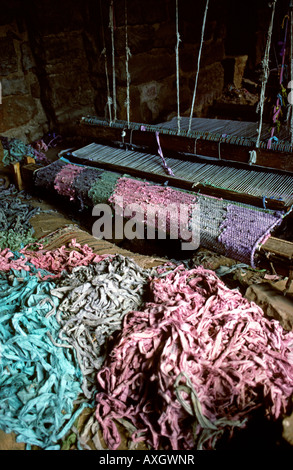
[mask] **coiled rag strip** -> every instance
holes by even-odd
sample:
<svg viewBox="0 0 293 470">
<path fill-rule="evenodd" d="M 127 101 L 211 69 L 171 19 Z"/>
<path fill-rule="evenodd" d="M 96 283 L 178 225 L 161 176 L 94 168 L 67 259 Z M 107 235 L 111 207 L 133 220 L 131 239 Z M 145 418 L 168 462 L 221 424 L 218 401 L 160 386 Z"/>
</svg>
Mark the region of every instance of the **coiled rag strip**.
<svg viewBox="0 0 293 470">
<path fill-rule="evenodd" d="M 59 449 L 58 441 L 68 432 L 76 418 L 87 404 L 82 403 L 74 413 L 74 403 L 81 391 L 81 374 L 74 355 L 74 351 L 53 344 L 57 339 L 57 334 L 60 328 L 54 316 L 49 315 L 58 307 L 58 299 L 50 297 L 50 290 L 56 286 L 53 282 L 40 281 L 39 277 L 23 270 L 0 274 L 0 428 L 8 433 L 15 432 L 17 436 L 17 442 L 27 443 L 29 447 L 35 445 L 48 450 Z"/>
<path fill-rule="evenodd" d="M 46 250 L 42 244 L 34 244 L 33 247 L 28 246 L 20 251 L 20 255 L 25 257 L 27 263 L 31 264 L 41 272 L 48 271 L 49 273 L 42 274 L 43 281 L 49 277 L 60 277 L 63 271 L 71 272 L 76 267 L 90 265 L 88 264 L 98 262 L 108 257 L 108 255 L 98 255 L 93 252 L 93 249 L 86 244 L 82 245 L 75 240 L 77 239 L 73 239 L 68 244 L 54 250 Z M 31 250 L 33 248 L 39 250 L 36 252 Z M 0 268 L 1 266 L 1 252 L 0 254 Z M 8 255 L 6 252 L 6 259 Z"/>
<path fill-rule="evenodd" d="M 0 250 L 7 247 L 13 250 L 17 250 L 34 241 L 33 232 L 33 228 L 29 221 L 35 215 L 40 212 L 40 208 L 32 207 L 28 202 L 24 200 L 24 197 L 20 197 L 14 186 L 12 184 L 8 189 L 0 191 Z"/>
<path fill-rule="evenodd" d="M 96 374 L 102 365 L 106 352 L 104 347 L 108 338 L 117 330 L 121 329 L 123 317 L 131 310 L 139 309 L 143 304 L 150 271 L 141 268 L 129 258 L 118 255 L 117 256 L 94 263 L 86 267 L 78 267 L 73 269 L 71 274 L 65 274 L 60 280 L 57 287 L 50 292 L 61 300 L 56 317 L 61 327 L 62 341 L 67 335 L 69 344 L 75 348 L 80 367 L 84 377 L 83 386 L 83 392 L 87 398 L 93 398 L 93 388 L 96 392 Z"/>
<path fill-rule="evenodd" d="M 180 266 L 165 276 L 151 282 L 153 301 L 148 303 L 143 311 L 130 312 L 124 319 L 123 327 L 115 347 L 97 376 L 98 386 L 96 417 L 103 431 L 104 437 L 110 449 L 118 449 L 121 440 L 115 422 L 121 420 L 128 422 L 137 429 L 132 438 L 136 441 L 143 439 L 155 449 L 213 449 L 225 429 L 232 434 L 234 426 L 245 426 L 246 420 L 255 408 L 262 406 L 276 419 L 286 410 L 286 404 L 293 391 L 293 366 L 290 357 L 290 348 L 293 342 L 293 332 L 285 332 L 277 321 L 266 319 L 258 306 L 242 297 L 239 292 L 230 290 L 213 272 L 200 267 L 189 271 Z"/>
</svg>

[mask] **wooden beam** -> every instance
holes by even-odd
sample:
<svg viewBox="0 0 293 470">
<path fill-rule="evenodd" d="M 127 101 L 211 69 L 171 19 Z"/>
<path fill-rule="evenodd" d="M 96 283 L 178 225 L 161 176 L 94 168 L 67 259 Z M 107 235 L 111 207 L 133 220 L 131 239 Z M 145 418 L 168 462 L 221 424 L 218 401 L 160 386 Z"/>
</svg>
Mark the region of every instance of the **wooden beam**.
<svg viewBox="0 0 293 470">
<path fill-rule="evenodd" d="M 271 236 L 260 248 L 259 252 L 261 265 L 276 272 L 278 274 L 283 276 L 288 277 L 288 283 L 292 276 L 293 260 L 293 243 L 289 241 L 276 238 Z"/>
<path fill-rule="evenodd" d="M 289 260 L 293 259 L 293 243 L 289 241 L 273 237 L 271 237 L 261 246 L 261 251 L 268 253 L 270 253 L 276 256 Z"/>
<path fill-rule="evenodd" d="M 202 184 L 196 184 L 192 182 L 167 175 L 151 174 L 147 171 L 140 170 L 121 165 L 105 162 L 96 162 L 89 160 L 80 158 L 67 153 L 66 158 L 73 163 L 100 168 L 107 170 L 124 174 L 128 174 L 134 177 L 145 179 L 158 183 L 165 184 L 167 181 L 169 186 L 193 192 L 195 194 L 200 194 L 222 198 L 226 200 L 232 201 L 255 206 L 255 207 L 264 208 L 264 201 L 262 197 L 255 196 Z M 278 210 L 286 210 L 287 208 L 283 201 L 270 198 L 265 198 L 265 206 L 267 209 Z"/>
<path fill-rule="evenodd" d="M 22 175 L 21 177 L 20 163 L 18 162 L 12 162 L 10 165 L 13 181 L 16 187 L 19 191 L 23 190 Z"/>
<path fill-rule="evenodd" d="M 208 137 L 201 137 L 197 139 L 183 135 L 170 134 L 162 132 L 160 135 L 160 143 L 165 156 L 169 156 L 175 158 L 182 158 L 182 154 L 188 154 L 189 161 L 197 161 L 196 156 L 206 156 L 218 159 L 222 162 L 239 163 L 243 164 L 250 168 L 256 169 L 258 167 L 293 173 L 293 153 L 284 151 L 260 148 L 255 149 L 253 145 L 249 146 L 225 142 L 220 142 L 209 140 Z M 125 145 L 133 145 L 152 153 L 157 153 L 158 149 L 155 132 L 148 130 L 144 131 L 135 129 L 130 129 L 102 124 L 92 125 L 81 121 L 78 128 L 81 136 L 93 139 L 103 144 L 118 143 Z M 256 150 L 256 163 L 250 166 L 250 151 Z"/>
</svg>

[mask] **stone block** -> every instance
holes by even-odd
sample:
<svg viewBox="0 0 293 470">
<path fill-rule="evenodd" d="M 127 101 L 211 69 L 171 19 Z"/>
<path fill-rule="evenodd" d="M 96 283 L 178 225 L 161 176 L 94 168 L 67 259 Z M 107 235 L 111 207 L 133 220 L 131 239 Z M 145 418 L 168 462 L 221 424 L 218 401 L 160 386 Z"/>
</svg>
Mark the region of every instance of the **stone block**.
<svg viewBox="0 0 293 470">
<path fill-rule="evenodd" d="M 196 101 L 196 106 L 203 106 L 203 107 L 212 105 L 214 99 L 216 99 L 222 94 L 224 86 L 224 70 L 220 62 L 218 62 L 204 68 L 199 75 L 198 86 Z M 193 79 L 191 89 L 193 93 L 194 82 Z"/>
<path fill-rule="evenodd" d="M 17 57 L 16 52 L 14 46 L 13 39 L 9 37 L 0 37 L 0 55 L 1 59 L 0 64 L 0 76 L 6 76 L 13 73 L 17 72 L 18 66 Z"/>
<path fill-rule="evenodd" d="M 266 316 L 278 320 L 285 330 L 289 331 L 293 330 L 293 301 L 291 295 L 284 296 L 282 291 L 270 283 L 263 283 L 259 284 L 254 284 L 249 287 L 246 292 L 245 297 L 249 300 L 254 302 L 262 308 Z"/>
<path fill-rule="evenodd" d="M 151 25 L 144 24 L 146 25 L 138 25 L 128 26 L 128 44 L 131 54 L 133 55 L 146 52 L 150 50 L 154 47 L 154 27 Z M 122 26 L 116 29 L 115 42 L 115 51 L 118 56 L 125 56 L 125 26 Z"/>
<path fill-rule="evenodd" d="M 222 40 L 204 43 L 201 58 L 200 68 L 202 69 L 214 63 L 220 62 L 224 59 L 225 51 L 224 44 Z M 185 73 L 195 73 L 197 69 L 197 64 L 199 48 L 199 45 L 186 45 L 180 52 L 179 60 L 181 70 Z"/>
<path fill-rule="evenodd" d="M 22 67 L 24 71 L 28 71 L 32 69 L 36 66 L 35 61 L 33 57 L 29 42 L 25 42 L 21 44 L 21 55 Z"/>
<path fill-rule="evenodd" d="M 129 70 L 131 78 L 131 83 L 136 85 L 139 84 L 152 81 L 159 81 L 173 74 L 175 69 L 175 53 L 170 53 L 164 49 L 155 49 L 146 53 L 137 54 L 132 56 L 129 62 Z M 120 58 L 116 64 L 116 68 L 117 84 L 125 85 L 126 79 L 125 58 Z"/>
<path fill-rule="evenodd" d="M 47 36 L 42 39 L 42 59 L 46 65 L 51 65 L 62 64 L 66 67 L 67 66 L 71 67 L 75 62 L 81 60 L 79 59 L 85 60 L 85 55 L 82 36 L 79 31 L 73 31 L 66 33 L 61 33 L 57 35 L 51 35 Z"/>
<path fill-rule="evenodd" d="M 37 109 L 33 99 L 28 95 L 21 95 L 17 96 L 9 97 L 4 97 L 0 106 L 0 134 L 10 129 L 18 127 L 27 124 L 30 120 L 34 118 L 37 113 Z"/>
<path fill-rule="evenodd" d="M 225 71 L 225 84 L 232 84 L 238 89 L 242 88 L 243 78 L 248 58 L 248 55 L 243 55 L 239 56 L 231 57 L 227 57 L 223 60 L 223 64 Z"/>
<path fill-rule="evenodd" d="M 2 82 L 2 95 L 3 97 L 7 96 L 16 95 L 24 95 L 28 93 L 28 89 L 24 78 L 23 76 L 21 77 L 8 77 L 3 79 Z"/>
</svg>

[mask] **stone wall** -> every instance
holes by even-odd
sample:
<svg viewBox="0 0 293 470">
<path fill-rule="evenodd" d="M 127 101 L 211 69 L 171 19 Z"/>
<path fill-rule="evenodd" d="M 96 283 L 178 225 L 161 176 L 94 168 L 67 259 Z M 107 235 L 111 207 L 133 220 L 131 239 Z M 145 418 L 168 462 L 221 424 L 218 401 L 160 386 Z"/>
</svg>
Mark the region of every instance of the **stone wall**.
<svg viewBox="0 0 293 470">
<path fill-rule="evenodd" d="M 146 2 L 138 2 L 134 0 L 128 0 L 127 18 L 128 26 L 128 43 L 131 54 L 129 62 L 129 70 L 131 81 L 130 91 L 131 109 L 130 120 L 138 122 L 157 122 L 164 121 L 177 114 L 176 61 L 175 49 L 176 43 L 175 2 L 150 0 Z M 195 114 L 200 115 L 205 107 L 211 105 L 215 99 L 222 93 L 224 84 L 224 72 L 222 61 L 225 56 L 224 42 L 225 38 L 224 11 L 221 7 L 226 1 L 220 1 L 211 8 L 208 16 L 197 95 Z M 180 81 L 180 109 L 182 115 L 189 115 L 194 87 L 200 38 L 205 2 L 193 2 L 181 1 L 179 12 L 179 30 L 180 38 L 179 59 Z M 125 23 L 124 0 L 116 0 L 114 12 L 115 23 L 114 40 L 118 113 L 121 119 L 126 119 L 126 89 L 125 32 Z M 100 83 L 98 107 L 100 114 L 105 112 L 107 100 L 105 93 L 106 82 L 103 78 L 105 74 L 105 66 L 104 57 L 100 57 L 97 76 Z M 105 38 L 109 75 L 112 95 L 112 46 L 108 22 L 109 9 L 104 8 L 103 12 L 105 29 Z"/>
<path fill-rule="evenodd" d="M 41 103 L 39 82 L 35 70 L 35 65 L 29 44 L 27 32 L 19 29 L 15 21 L 8 24 L 0 26 L 0 73 L 2 97 L 0 108 L 0 134 L 10 137 L 20 138 L 24 140 L 31 141 L 39 137 L 39 135 L 46 132 L 48 128 L 47 123 L 47 118 Z"/>
<path fill-rule="evenodd" d="M 112 48 L 109 24 L 109 0 L 45 0 L 40 1 L 2 0 L 0 26 L 0 76 L 2 92 L 2 103 L 0 107 L 0 134 L 30 141 L 40 137 L 47 131 L 56 130 L 64 134 L 75 132 L 76 123 L 82 115 L 93 114 L 107 117 L 107 99 L 113 95 Z M 129 61 L 131 110 L 130 119 L 137 122 L 158 123 L 174 117 L 177 113 L 176 62 L 175 50 L 176 42 L 175 0 L 127 0 L 128 43 L 131 54 Z M 195 116 L 204 116 L 206 111 L 222 93 L 226 84 L 227 64 L 239 63 L 236 56 L 247 57 L 250 65 L 261 55 L 255 49 L 255 44 L 263 44 L 264 26 L 257 32 L 258 19 L 254 16 L 253 1 L 249 0 L 249 11 L 246 16 L 254 19 L 250 23 L 249 42 L 237 40 L 239 14 L 231 8 L 232 0 L 210 1 L 201 63 L 195 110 Z M 179 54 L 180 76 L 180 107 L 181 115 L 189 116 L 195 80 L 205 0 L 192 1 L 179 0 L 179 19 L 180 47 Z M 125 103 L 127 90 L 125 59 L 125 0 L 114 0 L 114 44 L 118 119 L 126 119 Z M 108 94 L 105 69 L 106 58 L 110 90 Z M 241 48 L 231 48 L 231 40 Z M 241 63 L 241 75 L 245 70 L 245 64 Z M 241 77 L 238 72 L 237 84 L 241 84 Z"/>
</svg>

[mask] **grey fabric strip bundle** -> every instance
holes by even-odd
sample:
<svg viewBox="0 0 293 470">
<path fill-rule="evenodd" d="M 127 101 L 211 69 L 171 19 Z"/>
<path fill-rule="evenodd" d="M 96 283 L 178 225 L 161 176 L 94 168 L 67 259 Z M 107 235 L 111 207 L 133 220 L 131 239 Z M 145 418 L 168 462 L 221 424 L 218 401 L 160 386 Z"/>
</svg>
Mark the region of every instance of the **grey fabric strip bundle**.
<svg viewBox="0 0 293 470">
<path fill-rule="evenodd" d="M 59 335 L 61 342 L 67 341 L 76 351 L 79 364 L 84 378 L 82 388 L 86 398 L 92 398 L 96 385 L 96 374 L 105 360 L 107 347 L 107 339 L 116 331 L 121 329 L 124 316 L 132 310 L 138 310 L 144 305 L 144 301 L 148 287 L 148 281 L 152 270 L 143 269 L 129 258 L 117 255 L 87 266 L 74 268 L 72 273 L 63 275 L 57 288 L 52 290 L 51 295 L 59 297 L 60 303 L 56 316 L 61 327 Z"/>
</svg>

